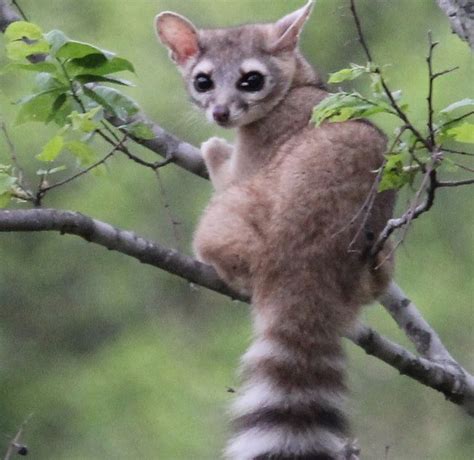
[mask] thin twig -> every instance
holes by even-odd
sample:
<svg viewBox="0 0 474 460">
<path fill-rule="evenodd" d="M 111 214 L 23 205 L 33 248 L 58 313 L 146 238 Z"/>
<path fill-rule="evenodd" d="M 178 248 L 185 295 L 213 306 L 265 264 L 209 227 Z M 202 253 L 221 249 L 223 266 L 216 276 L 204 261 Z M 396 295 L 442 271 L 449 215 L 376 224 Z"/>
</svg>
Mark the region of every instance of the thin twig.
<svg viewBox="0 0 474 460">
<path fill-rule="evenodd" d="M 415 152 L 418 149 L 425 149 L 425 147 L 419 147 L 417 148 L 417 144 L 419 143 L 418 139 L 415 139 L 412 144 L 408 149 L 408 153 L 409 153 L 412 160 L 418 165 L 420 169 L 423 173 L 426 172 L 426 168 L 424 163 L 418 158 Z"/>
<path fill-rule="evenodd" d="M 442 152 L 446 152 L 454 154 L 462 155 L 467 156 L 474 156 L 474 153 L 467 152 L 453 149 L 440 146 L 441 147 L 439 147 Z"/>
<path fill-rule="evenodd" d="M 177 249 L 182 251 L 182 243 L 180 234 L 179 229 L 181 222 L 176 219 L 169 202 L 167 193 L 165 188 L 158 168 L 157 170 L 156 168 L 155 173 L 159 186 L 160 192 L 162 199 L 164 208 L 165 208 L 168 215 L 169 221 L 170 221 Z"/>
<path fill-rule="evenodd" d="M 114 152 L 117 150 L 125 154 L 131 160 L 143 166 L 149 167 L 155 171 L 159 168 L 164 166 L 172 162 L 172 158 L 167 158 L 160 162 L 153 162 L 153 163 L 145 161 L 131 153 L 111 127 L 104 120 L 100 120 L 101 125 L 109 135 L 105 134 L 102 129 L 98 129 L 96 132 L 107 142 L 115 148 Z M 69 84 L 71 91 L 73 97 L 79 105 L 83 113 L 87 112 L 85 105 L 79 96 L 74 85 L 74 81 L 70 77 L 64 64 L 61 60 L 57 59 Z M 118 145 L 118 148 L 114 147 Z"/>
<path fill-rule="evenodd" d="M 361 214 L 364 213 L 364 216 L 360 225 L 359 226 L 357 231 L 349 245 L 349 250 L 351 249 L 364 227 L 370 214 L 374 202 L 377 195 L 378 187 L 380 183 L 387 160 L 386 158 L 385 158 L 378 170 L 376 176 L 367 196 L 362 205 L 347 224 L 346 224 L 334 234 L 333 238 L 348 229 L 351 225 L 355 223 Z M 406 126 L 402 126 L 393 142 L 387 150 L 388 155 L 389 154 L 394 151 L 396 145 L 407 128 Z"/>
<path fill-rule="evenodd" d="M 12 455 L 16 452 L 22 455 L 26 455 L 28 452 L 27 446 L 20 444 L 20 439 L 23 433 L 24 429 L 26 425 L 29 421 L 33 414 L 30 414 L 22 423 L 15 436 L 10 442 L 7 450 L 3 460 L 10 460 Z"/>
<path fill-rule="evenodd" d="M 433 43 L 430 36 L 430 46 L 428 58 L 429 76 L 428 111 L 428 116 L 429 140 L 425 139 L 417 129 L 411 122 L 395 100 L 379 68 L 375 70 L 380 76 L 380 82 L 384 91 L 392 106 L 401 120 L 404 122 L 404 126 L 414 134 L 415 138 L 415 142 L 413 147 L 419 142 L 431 153 L 432 159 L 431 165 L 427 168 L 419 161 L 414 153 L 414 147 L 410 152 L 413 158 L 419 165 L 424 172 L 424 177 L 421 185 L 409 209 L 405 212 L 403 216 L 397 219 L 390 219 L 383 230 L 378 237 L 370 252 L 371 256 L 374 257 L 381 251 L 385 243 L 393 232 L 398 228 L 403 227 L 407 229 L 412 220 L 430 209 L 433 204 L 437 182 L 435 166 L 439 161 L 439 153 L 436 148 L 433 123 L 433 110 L 432 103 L 434 78 L 432 68 L 432 52 L 437 43 Z M 360 43 L 370 63 L 373 63 L 373 58 L 364 36 L 360 19 L 357 12 L 355 0 L 350 0 L 350 7 L 357 31 Z M 427 198 L 423 204 L 418 204 L 421 194 L 426 189 L 427 193 Z M 390 256 L 395 248 L 393 248 L 389 255 Z"/>
<path fill-rule="evenodd" d="M 0 125 L 0 127 L 3 133 L 8 146 L 12 163 L 15 167 L 17 171 L 18 177 L 18 185 L 21 190 L 25 193 L 25 198 L 33 199 L 34 197 L 33 193 L 31 192 L 31 188 L 27 181 L 24 171 L 19 162 L 14 144 L 9 134 L 5 123 L 3 121 Z"/>
<path fill-rule="evenodd" d="M 474 184 L 474 179 L 465 179 L 467 180 L 451 181 L 438 181 L 438 187 L 456 187 L 461 186 Z"/>
<path fill-rule="evenodd" d="M 474 115 L 474 111 L 471 111 L 448 121 L 439 127 L 437 130 L 438 131 L 450 125 L 458 122 L 472 115 Z"/>
<path fill-rule="evenodd" d="M 461 169 L 469 172 L 474 173 L 474 169 L 469 167 L 453 161 L 453 164 Z"/>
<path fill-rule="evenodd" d="M 173 158 L 167 158 L 161 161 L 155 162 L 149 162 L 140 158 L 135 155 L 131 153 L 127 147 L 123 147 L 118 150 L 127 156 L 131 160 L 141 165 L 152 169 L 155 171 L 173 162 Z"/>
<path fill-rule="evenodd" d="M 460 67 L 459 66 L 455 66 L 439 72 L 434 73 L 433 75 L 433 79 L 435 79 L 450 73 L 456 71 L 457 69 L 458 71 Z"/>
<path fill-rule="evenodd" d="M 435 132 L 433 126 L 433 116 L 434 112 L 433 107 L 433 89 L 435 77 L 434 76 L 432 59 L 433 61 L 433 53 L 434 49 L 438 44 L 438 42 L 433 42 L 432 37 L 431 31 L 428 32 L 429 48 L 428 55 L 426 59 L 428 67 L 428 88 L 429 86 L 427 99 L 428 109 L 428 120 L 427 124 L 430 142 L 433 147 L 435 144 Z"/>
<path fill-rule="evenodd" d="M 353 18 L 354 19 L 358 34 L 358 39 L 360 43 L 364 50 L 369 62 L 373 62 L 373 59 L 371 53 L 367 44 L 365 40 L 365 37 L 363 33 L 361 23 L 356 9 L 355 0 L 350 0 L 350 7 Z"/>
<path fill-rule="evenodd" d="M 407 211 L 408 219 L 404 227 L 404 231 L 400 241 L 404 241 L 407 232 L 413 219 L 417 217 L 431 208 L 434 202 L 435 192 L 437 185 L 437 172 L 434 168 L 434 164 L 429 164 L 426 172 L 425 173 L 421 185 L 416 193 L 411 205 Z M 421 195 L 426 191 L 427 193 L 427 198 L 424 204 L 424 209 L 419 211 L 415 217 L 415 211 L 419 206 Z"/>
<path fill-rule="evenodd" d="M 111 157 L 116 153 L 116 151 L 120 149 L 126 139 L 126 135 L 117 145 L 100 160 L 94 163 L 88 167 L 82 170 L 70 177 L 58 182 L 46 187 L 42 188 L 41 191 L 43 195 L 47 192 L 55 188 L 59 187 L 68 183 L 88 173 L 99 166 L 103 164 Z"/>
<path fill-rule="evenodd" d="M 399 218 L 390 219 L 383 230 L 378 237 L 370 253 L 372 257 L 375 257 L 382 249 L 385 243 L 394 231 L 408 225 L 422 214 L 430 210 L 434 202 L 436 188 L 438 187 L 437 174 L 432 163 L 428 165 L 427 172 L 424 174 L 422 183 L 419 188 L 410 208 Z M 427 196 L 426 200 L 421 204 L 418 204 L 421 194 L 426 189 Z"/>
<path fill-rule="evenodd" d="M 429 151 L 432 147 L 411 122 L 395 100 L 379 68 L 374 71 L 380 75 L 380 83 L 386 95 L 395 111 L 398 116 L 415 136 Z M 362 30 L 361 22 L 356 9 L 355 0 L 350 0 L 350 7 L 355 23 L 360 44 L 361 44 L 370 63 L 374 63 L 371 53 L 369 49 Z"/>
<path fill-rule="evenodd" d="M 14 4 L 20 14 L 24 20 L 28 22 L 29 21 L 28 18 L 19 4 L 17 0 L 12 0 L 13 6 Z"/>
<path fill-rule="evenodd" d="M 0 127 L 3 133 L 9 149 L 10 155 L 11 160 L 18 172 L 18 177 L 20 182 L 21 182 L 24 176 L 24 172 L 23 168 L 19 164 L 17 156 L 15 147 L 10 137 L 5 123 L 1 121 L 0 126 Z"/>
<path fill-rule="evenodd" d="M 123 144 L 116 149 L 121 152 L 127 156 L 131 160 L 143 166 L 151 168 L 155 171 L 162 167 L 174 162 L 176 157 L 170 156 L 161 161 L 153 162 L 149 162 L 138 157 L 130 152 L 130 150 Z M 117 145 L 110 137 L 101 130 L 95 131 L 107 142 L 113 146 Z"/>
</svg>

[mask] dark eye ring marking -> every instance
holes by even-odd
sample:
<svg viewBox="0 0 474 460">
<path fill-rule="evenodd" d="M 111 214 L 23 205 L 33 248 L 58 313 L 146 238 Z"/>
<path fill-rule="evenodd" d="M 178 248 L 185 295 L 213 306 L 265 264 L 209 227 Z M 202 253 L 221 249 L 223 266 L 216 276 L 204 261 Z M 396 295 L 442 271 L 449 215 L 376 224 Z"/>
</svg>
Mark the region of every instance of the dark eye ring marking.
<svg viewBox="0 0 474 460">
<path fill-rule="evenodd" d="M 204 73 L 199 73 L 194 79 L 194 87 L 197 92 L 203 93 L 212 90 L 214 87 L 214 83 L 211 77 L 208 75 Z"/>
<path fill-rule="evenodd" d="M 241 77 L 237 83 L 237 89 L 247 92 L 257 92 L 262 90 L 264 86 L 265 82 L 265 78 L 263 74 L 257 71 L 252 71 L 245 74 Z"/>
</svg>

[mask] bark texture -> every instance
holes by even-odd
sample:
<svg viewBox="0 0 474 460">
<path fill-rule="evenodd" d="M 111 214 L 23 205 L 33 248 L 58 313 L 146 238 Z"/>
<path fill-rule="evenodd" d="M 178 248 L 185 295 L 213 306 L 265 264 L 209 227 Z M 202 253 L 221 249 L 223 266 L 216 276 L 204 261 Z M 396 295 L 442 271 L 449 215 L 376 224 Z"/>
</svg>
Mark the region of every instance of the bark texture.
<svg viewBox="0 0 474 460">
<path fill-rule="evenodd" d="M 474 51 L 474 0 L 437 0 L 438 5 L 447 16 L 451 25 L 453 32 L 457 34 L 462 40 L 467 42 L 472 50 Z"/>
</svg>

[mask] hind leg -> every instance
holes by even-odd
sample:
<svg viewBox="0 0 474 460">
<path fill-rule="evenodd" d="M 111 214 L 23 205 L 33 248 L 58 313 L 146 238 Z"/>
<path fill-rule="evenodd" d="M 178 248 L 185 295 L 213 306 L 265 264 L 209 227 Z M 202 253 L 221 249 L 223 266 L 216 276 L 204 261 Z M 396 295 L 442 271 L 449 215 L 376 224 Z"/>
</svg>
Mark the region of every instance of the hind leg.
<svg viewBox="0 0 474 460">
<path fill-rule="evenodd" d="M 194 251 L 199 260 L 213 266 L 221 278 L 230 286 L 245 295 L 251 295 L 252 291 L 253 271 L 258 257 L 261 252 L 261 238 L 258 227 L 255 223 L 255 212 L 251 212 L 252 200 L 248 200 L 248 195 L 238 187 L 233 187 L 213 199 L 204 213 L 196 230 L 193 243 Z"/>
</svg>

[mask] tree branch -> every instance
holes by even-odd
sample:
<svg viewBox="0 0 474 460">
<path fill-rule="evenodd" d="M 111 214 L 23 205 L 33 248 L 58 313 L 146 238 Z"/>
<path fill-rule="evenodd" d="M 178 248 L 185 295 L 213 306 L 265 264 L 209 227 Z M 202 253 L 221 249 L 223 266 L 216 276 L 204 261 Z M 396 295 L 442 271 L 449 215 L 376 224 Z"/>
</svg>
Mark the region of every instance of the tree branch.
<svg viewBox="0 0 474 460">
<path fill-rule="evenodd" d="M 474 380 L 472 376 L 461 370 L 459 372 L 445 365 L 423 358 L 417 357 L 399 345 L 385 338 L 369 327 L 359 324 L 348 337 L 355 343 L 363 348 L 367 353 L 376 357 L 399 370 L 400 374 L 408 376 L 444 394 L 447 399 L 463 407 L 469 415 L 474 416 Z"/>
<path fill-rule="evenodd" d="M 442 11 L 446 14 L 453 30 L 462 40 L 467 42 L 472 50 L 474 51 L 474 5 L 472 0 L 437 0 L 437 2 Z"/>
<path fill-rule="evenodd" d="M 378 254 L 382 249 L 387 241 L 395 230 L 404 227 L 406 228 L 411 222 L 422 214 L 430 210 L 433 205 L 436 191 L 438 184 L 436 173 L 433 162 L 429 166 L 423 177 L 422 183 L 408 210 L 399 218 L 393 218 L 389 220 L 380 234 L 372 247 L 371 252 L 372 257 Z M 419 204 L 420 194 L 426 190 L 427 196 L 424 202 Z"/>
<path fill-rule="evenodd" d="M 11 6 L 7 0 L 0 0 L 0 30 L 3 34 L 7 27 L 12 23 L 18 21 L 22 19 L 20 15 Z"/>
<path fill-rule="evenodd" d="M 127 120 L 127 125 L 135 122 L 140 121 L 148 125 L 155 135 L 154 139 L 144 140 L 129 135 L 130 138 L 154 152 L 164 157 L 167 162 L 173 162 L 192 173 L 204 178 L 208 178 L 208 173 L 204 163 L 199 149 L 167 132 L 161 127 L 152 121 L 142 112 Z M 7 0 L 0 0 L 0 31 L 3 33 L 10 24 L 21 19 L 19 15 Z M 117 127 L 124 125 L 124 121 L 110 115 L 105 118 L 113 125 Z M 41 62 L 47 57 L 42 54 L 29 57 L 32 62 Z"/>
<path fill-rule="evenodd" d="M 438 44 L 438 42 L 433 42 L 431 30 L 428 34 L 429 40 L 429 50 L 428 55 L 426 59 L 428 67 L 428 87 L 429 87 L 427 99 L 428 109 L 428 119 L 427 126 L 431 145 L 434 146 L 435 144 L 435 133 L 433 125 L 433 117 L 434 113 L 433 104 L 433 96 L 434 82 L 435 78 L 433 70 L 433 53 L 434 49 Z"/>
<path fill-rule="evenodd" d="M 474 184 L 474 179 L 464 179 L 466 180 L 452 181 L 439 181 L 438 183 L 438 187 L 456 187 L 466 185 L 470 185 Z"/>
<path fill-rule="evenodd" d="M 47 209 L 35 209 L 31 210 L 0 210 L 0 232 L 58 231 L 62 234 L 71 234 L 79 236 L 87 241 L 130 256 L 143 263 L 157 267 L 176 275 L 186 280 L 241 301 L 248 302 L 246 298 L 230 289 L 218 276 L 213 268 L 196 260 L 141 237 L 132 232 L 116 228 L 108 224 L 76 212 Z M 367 353 L 377 357 L 406 375 L 419 381 L 425 385 L 440 391 L 450 400 L 467 408 L 474 413 L 471 407 L 474 393 L 474 379 L 459 367 L 459 372 L 451 367 L 422 358 L 418 358 L 400 346 L 391 342 L 366 326 L 360 326 L 348 336 L 355 343 L 362 347 Z M 404 295 L 393 285 L 386 300 L 393 303 L 400 302 L 400 296 L 405 299 Z"/>
<path fill-rule="evenodd" d="M 211 289 L 234 298 L 241 298 L 221 281 L 212 268 L 174 250 L 165 248 L 158 244 L 137 236 L 134 232 L 122 230 L 100 221 L 96 220 L 77 212 L 65 211 L 53 209 L 32 209 L 30 210 L 0 210 L 0 232 L 26 232 L 57 231 L 63 234 L 70 234 L 79 236 L 87 241 L 92 242 L 112 250 L 117 251 L 134 258 L 145 264 L 152 265 L 179 276 L 191 282 Z"/>
<path fill-rule="evenodd" d="M 20 440 L 24 431 L 26 425 L 32 416 L 31 413 L 23 422 L 14 437 L 9 444 L 3 460 L 10 460 L 15 453 L 22 456 L 26 456 L 28 454 L 29 450 L 26 445 L 20 443 Z"/>
<path fill-rule="evenodd" d="M 105 163 L 108 159 L 114 155 L 117 150 L 121 148 L 126 139 L 125 136 L 118 144 L 114 146 L 112 150 L 110 151 L 101 159 L 87 167 L 81 170 L 75 174 L 60 181 L 44 187 L 40 187 L 39 193 L 42 197 L 47 192 L 53 189 L 64 185 L 75 180 L 80 177 L 87 174 L 91 171 Z M 41 201 L 39 198 L 37 201 Z"/>
<path fill-rule="evenodd" d="M 138 121 L 144 123 L 149 126 L 155 135 L 154 139 L 146 140 L 136 138 L 131 135 L 128 136 L 139 144 L 162 156 L 167 160 L 172 159 L 172 162 L 192 173 L 206 179 L 209 177 L 199 149 L 169 133 L 160 126 L 153 122 L 142 113 L 139 114 L 128 120 L 126 124 L 131 124 Z M 122 120 L 109 116 L 108 121 L 118 127 L 124 124 Z"/>
<path fill-rule="evenodd" d="M 416 349 L 421 356 L 434 361 L 455 361 L 445 348 L 437 334 L 424 319 L 419 312 L 416 307 L 393 281 L 380 300 L 382 304 L 413 343 Z"/>
<path fill-rule="evenodd" d="M 408 117 L 398 104 L 388 86 L 379 68 L 375 69 L 380 77 L 380 83 L 392 107 L 395 111 L 397 116 L 403 121 L 405 126 L 411 131 L 417 140 L 421 143 L 430 151 L 430 143 L 426 140 L 409 119 Z M 360 19 L 356 7 L 356 0 L 350 0 L 350 8 L 356 27 L 359 41 L 364 50 L 369 63 L 374 64 L 373 58 L 364 36 Z"/>
</svg>

